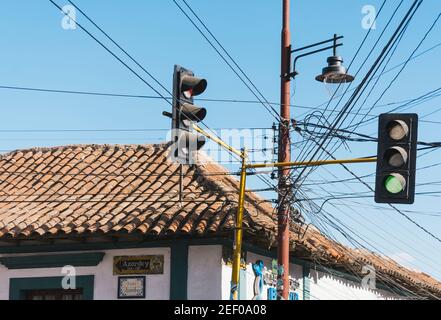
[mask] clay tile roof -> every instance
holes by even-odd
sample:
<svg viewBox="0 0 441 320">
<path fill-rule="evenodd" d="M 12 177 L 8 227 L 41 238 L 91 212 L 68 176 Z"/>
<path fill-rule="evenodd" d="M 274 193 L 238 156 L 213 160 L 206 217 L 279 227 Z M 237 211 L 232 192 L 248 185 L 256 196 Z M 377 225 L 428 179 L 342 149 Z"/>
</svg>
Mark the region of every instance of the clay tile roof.
<svg viewBox="0 0 441 320">
<path fill-rule="evenodd" d="M 190 167 L 184 166 L 184 172 L 182 200 L 179 196 L 179 165 L 171 162 L 167 159 L 168 149 L 167 145 L 77 145 L 47 148 L 36 148 L 11 152 L 0 157 L 0 238 L 14 239 L 33 235 L 48 236 L 101 232 L 105 233 L 120 232 L 162 235 L 179 234 L 193 234 L 202 235 L 232 230 L 237 199 L 236 193 L 237 181 L 227 175 L 228 171 L 219 166 L 211 164 Z M 271 217 L 256 216 L 253 223 L 263 225 L 272 223 Z M 260 206 L 247 204 L 250 212 L 256 212 Z"/>
<path fill-rule="evenodd" d="M 76 236 L 96 234 L 139 234 L 147 236 L 166 237 L 174 235 L 201 236 L 227 234 L 231 236 L 234 226 L 234 218 L 237 207 L 238 181 L 224 168 L 204 158 L 203 153 L 201 163 L 195 166 L 183 166 L 182 199 L 178 198 L 180 188 L 179 165 L 168 160 L 169 147 L 164 144 L 152 145 L 78 145 L 47 148 L 37 148 L 16 151 L 0 156 L 0 240 Z M 377 278 L 429 298 L 441 298 L 441 284 L 426 274 L 408 270 L 390 259 L 370 252 L 351 249 L 329 239 L 313 227 L 305 228 L 293 223 L 291 239 L 294 253 L 299 253 L 314 261 L 361 275 L 363 266 L 367 264 L 374 266 L 378 274 Z M 249 239 L 264 239 L 267 247 L 276 246 L 275 237 L 277 226 L 273 206 L 252 192 L 247 192 L 245 202 L 244 231 Z"/>
</svg>

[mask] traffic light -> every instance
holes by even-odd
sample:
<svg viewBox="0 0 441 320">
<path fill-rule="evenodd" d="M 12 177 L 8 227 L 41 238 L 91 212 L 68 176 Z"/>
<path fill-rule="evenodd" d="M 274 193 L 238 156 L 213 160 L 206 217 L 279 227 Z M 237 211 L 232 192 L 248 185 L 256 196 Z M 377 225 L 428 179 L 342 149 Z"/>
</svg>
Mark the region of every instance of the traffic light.
<svg viewBox="0 0 441 320">
<path fill-rule="evenodd" d="M 375 194 L 375 202 L 380 203 L 393 203 L 410 204 L 414 203 L 415 187 L 416 161 L 417 142 L 418 114 L 381 114 L 379 117 L 378 142 Z"/>
<path fill-rule="evenodd" d="M 206 115 L 206 109 L 195 105 L 193 97 L 202 94 L 208 85 L 206 80 L 195 77 L 193 72 L 175 64 L 174 70 L 173 83 L 173 100 L 172 123 L 172 138 L 174 142 L 174 147 L 173 154 L 176 161 L 187 164 L 191 163 L 195 160 L 193 156 L 194 152 L 200 149 L 206 142 L 205 137 L 193 130 L 193 124 L 202 121 Z"/>
</svg>

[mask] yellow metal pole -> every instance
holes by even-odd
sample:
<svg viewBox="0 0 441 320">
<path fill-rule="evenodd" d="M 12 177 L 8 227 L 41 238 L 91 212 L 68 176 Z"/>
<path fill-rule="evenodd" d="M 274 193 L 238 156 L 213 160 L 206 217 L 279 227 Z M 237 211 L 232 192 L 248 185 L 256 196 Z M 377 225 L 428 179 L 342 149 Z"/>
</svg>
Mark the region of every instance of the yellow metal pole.
<svg viewBox="0 0 441 320">
<path fill-rule="evenodd" d="M 237 213 L 236 217 L 235 234 L 233 249 L 233 257 L 232 272 L 231 285 L 230 300 L 238 300 L 238 290 L 240 275 L 241 252 L 242 246 L 242 239 L 243 231 L 242 226 L 243 220 L 244 202 L 246 183 L 246 150 L 244 150 L 242 154 L 242 163 L 240 179 L 239 199 Z"/>
<path fill-rule="evenodd" d="M 200 128 L 197 125 L 193 124 L 193 126 L 194 130 L 195 130 L 211 140 L 215 142 L 229 151 L 237 155 L 242 158 L 244 157 L 244 154 L 238 150 L 231 146 L 230 146 L 226 143 L 220 139 L 214 136 Z"/>
<path fill-rule="evenodd" d="M 322 160 L 302 162 L 279 162 L 275 163 L 255 164 L 250 164 L 246 165 L 246 168 L 255 168 L 253 169 L 260 168 L 276 167 L 295 166 L 316 166 L 332 164 L 356 163 L 363 163 L 374 162 L 378 161 L 376 157 L 372 157 L 368 158 L 358 158 L 354 159 L 336 160 Z"/>
</svg>

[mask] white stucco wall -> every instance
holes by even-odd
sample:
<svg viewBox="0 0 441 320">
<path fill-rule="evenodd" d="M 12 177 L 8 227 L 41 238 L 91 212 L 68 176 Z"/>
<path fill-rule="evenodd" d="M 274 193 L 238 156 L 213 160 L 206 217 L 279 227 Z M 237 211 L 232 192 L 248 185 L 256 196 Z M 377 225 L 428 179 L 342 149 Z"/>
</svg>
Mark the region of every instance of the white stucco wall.
<svg viewBox="0 0 441 320">
<path fill-rule="evenodd" d="M 312 300 L 332 300 L 336 299 L 343 300 L 348 300 L 395 299 L 399 297 L 388 291 L 382 290 L 371 290 L 362 287 L 361 282 L 357 283 L 331 274 L 327 272 L 318 271 L 311 268 L 309 278 L 309 298 Z M 269 270 L 271 267 L 272 258 L 247 251 L 247 267 L 245 271 L 245 284 L 246 288 L 244 297 L 243 293 L 240 298 L 244 300 L 249 300 L 253 298 L 254 294 L 254 282 L 255 276 L 252 268 L 252 264 L 261 259 Z M 290 276 L 299 282 L 299 288 L 295 291 L 299 296 L 299 300 L 304 300 L 303 280 L 303 266 L 298 264 L 290 264 Z M 232 267 L 222 264 L 222 299 L 229 299 Z M 266 300 L 268 286 L 264 284 L 262 299 Z"/>
<path fill-rule="evenodd" d="M 146 275 L 146 299 L 167 300 L 170 296 L 170 248 L 141 248 L 137 249 L 111 250 L 96 250 L 105 253 L 103 260 L 95 267 L 75 267 L 77 276 L 86 275 L 94 275 L 94 300 L 112 300 L 117 299 L 118 276 L 113 276 L 113 257 L 124 255 L 164 255 L 164 274 Z M 9 299 L 9 278 L 15 278 L 38 277 L 55 277 L 64 276 L 61 272 L 61 268 L 52 268 L 20 269 L 10 270 L 0 264 L 0 300 L 5 300 Z M 36 255 L 36 254 L 10 254 L 1 256 L 13 256 Z M 60 252 L 52 254 L 60 254 L 68 252 Z"/>
<path fill-rule="evenodd" d="M 310 300 L 366 300 L 389 299 L 397 298 L 394 294 L 384 290 L 373 290 L 362 287 L 361 282 L 350 281 L 333 275 L 328 272 L 323 272 L 310 269 Z"/>
<path fill-rule="evenodd" d="M 247 252 L 247 266 L 245 271 L 245 279 L 241 278 L 241 281 L 245 280 L 245 284 L 242 282 L 241 286 L 245 285 L 246 289 L 244 291 L 242 287 L 241 293 L 240 300 L 251 300 L 254 296 L 254 284 L 255 276 L 252 268 L 252 264 L 258 260 L 262 260 L 267 268 L 271 269 L 272 258 L 250 252 Z M 222 266 L 222 299 L 226 300 L 230 298 L 230 290 L 232 267 L 224 264 Z M 302 274 L 303 270 L 301 265 L 291 264 L 290 267 L 290 274 L 295 280 L 299 281 L 300 285 L 299 289 L 295 291 L 299 295 L 299 299 L 303 299 L 303 279 Z M 267 299 L 267 290 L 269 286 L 264 285 L 262 297 L 263 301 Z"/>
<path fill-rule="evenodd" d="M 222 276 L 221 283 L 221 299 L 224 300 L 228 300 L 230 299 L 231 279 L 232 274 L 232 270 L 231 266 L 226 266 L 223 262 L 221 265 L 221 278 Z"/>
<path fill-rule="evenodd" d="M 245 299 L 249 300 L 254 297 L 254 282 L 255 276 L 252 268 L 252 264 L 258 260 L 262 260 L 267 268 L 271 270 L 272 262 L 273 258 L 267 257 L 249 252 L 247 254 L 247 267 L 246 274 L 247 278 L 246 285 L 247 283 L 246 295 Z M 298 289 L 293 291 L 299 295 L 299 299 L 303 299 L 303 269 L 301 265 L 294 264 L 290 264 L 290 268 L 289 272 L 291 277 L 295 280 L 299 282 L 300 285 Z M 267 298 L 267 290 L 269 286 L 264 285 L 262 297 L 265 301 Z"/>
<path fill-rule="evenodd" d="M 190 246 L 188 253 L 188 268 L 187 295 L 188 299 L 193 300 L 201 299 L 212 300 L 220 300 L 222 297 L 222 290 L 221 286 L 222 278 L 222 266 L 221 262 L 222 258 L 222 245 L 203 245 L 201 246 Z"/>
<path fill-rule="evenodd" d="M 222 261 L 222 245 L 200 245 L 188 247 L 187 298 L 192 299 L 228 300 L 230 298 L 231 266 L 225 265 Z M 95 267 L 76 267 L 76 275 L 94 275 L 94 300 L 112 300 L 117 299 L 117 282 L 118 276 L 113 276 L 113 257 L 123 255 L 164 255 L 164 273 L 157 275 L 146 275 L 146 299 L 170 299 L 170 248 L 148 248 L 105 250 L 96 250 L 105 253 L 103 260 Z M 394 294 L 383 290 L 371 290 L 362 288 L 361 283 L 351 281 L 311 268 L 309 277 L 310 299 L 326 300 L 331 299 L 390 299 L 397 298 Z M 46 268 L 9 270 L 4 266 L 0 264 L 0 301 L 9 299 L 9 278 L 44 277 L 62 277 L 61 268 Z M 241 278 L 242 282 L 241 299 L 252 299 L 254 295 L 253 287 L 255 277 L 251 265 L 258 260 L 262 260 L 267 268 L 271 268 L 272 258 L 251 252 L 247 252 L 247 267 Z M 300 300 L 304 299 L 303 292 L 303 267 L 299 264 L 290 264 L 290 275 L 299 282 L 300 286 L 295 292 L 299 295 Z M 24 256 L 45 254 L 49 253 L 32 254 L 6 254 L 1 256 Z M 262 298 L 267 299 L 267 287 L 265 284 Z M 74 253 L 72 252 L 59 252 L 53 254 Z"/>
</svg>

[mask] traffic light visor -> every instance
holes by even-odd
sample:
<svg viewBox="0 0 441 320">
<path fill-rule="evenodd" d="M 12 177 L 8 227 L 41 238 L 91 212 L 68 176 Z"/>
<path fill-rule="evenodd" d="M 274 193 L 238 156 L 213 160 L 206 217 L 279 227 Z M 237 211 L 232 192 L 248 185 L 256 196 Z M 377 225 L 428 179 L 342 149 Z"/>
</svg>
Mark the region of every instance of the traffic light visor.
<svg viewBox="0 0 441 320">
<path fill-rule="evenodd" d="M 182 152 L 187 153 L 187 154 L 194 151 L 198 151 L 200 149 L 205 145 L 206 141 L 205 137 L 204 136 L 197 133 L 190 132 L 182 130 L 180 130 L 178 138 L 178 144 L 181 151 Z"/>
<path fill-rule="evenodd" d="M 206 114 L 207 113 L 205 108 L 190 104 L 186 103 L 185 102 L 182 106 L 181 111 L 183 117 L 182 118 L 183 121 L 189 120 L 190 121 L 200 122 L 201 121 L 205 118 Z"/>
<path fill-rule="evenodd" d="M 202 94 L 205 90 L 207 86 L 207 82 L 205 79 L 201 79 L 193 76 L 188 75 L 184 75 L 181 80 L 182 90 L 186 98 L 188 99 L 194 96 L 196 96 Z"/>
<path fill-rule="evenodd" d="M 400 120 L 392 120 L 388 123 L 387 124 L 386 129 L 388 134 L 390 138 L 396 141 L 402 140 L 402 139 L 406 138 L 409 134 L 409 127 L 404 121 Z"/>
<path fill-rule="evenodd" d="M 387 175 L 384 180 L 384 185 L 386 189 L 389 193 L 396 194 L 401 192 L 405 190 L 406 185 L 406 181 L 404 177 L 401 175 L 396 173 L 392 173 L 392 174 Z"/>
<path fill-rule="evenodd" d="M 397 146 L 395 146 L 388 149 L 387 149 L 384 155 L 384 159 L 388 164 L 390 166 L 396 168 L 402 167 L 403 166 L 407 163 L 408 159 L 408 154 L 404 148 Z"/>
</svg>

